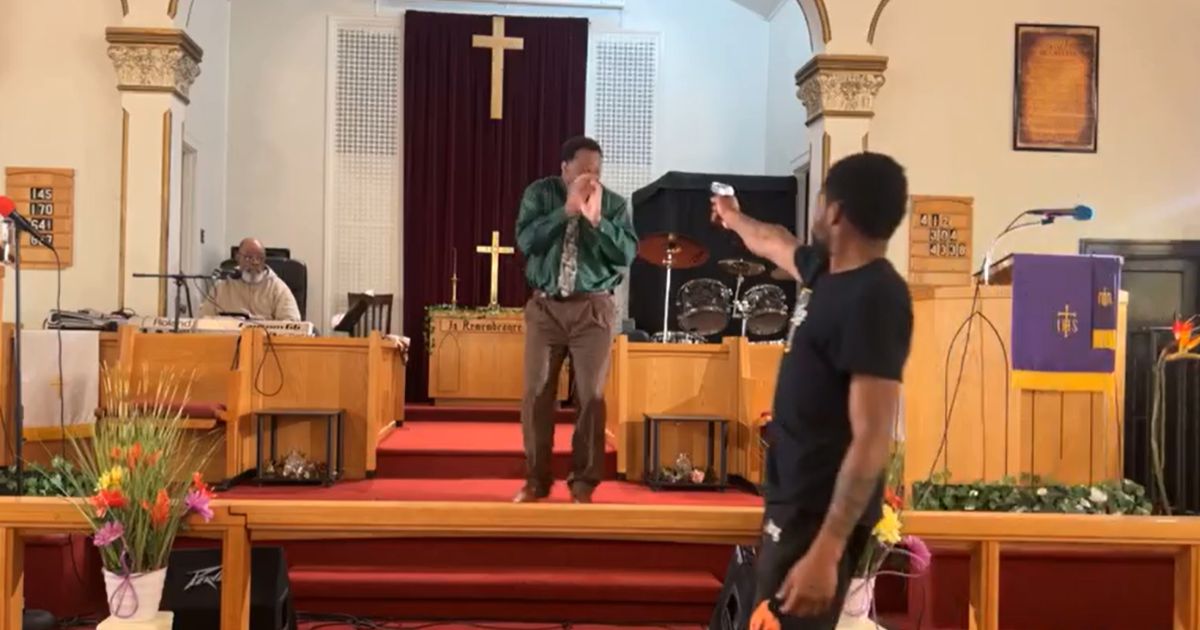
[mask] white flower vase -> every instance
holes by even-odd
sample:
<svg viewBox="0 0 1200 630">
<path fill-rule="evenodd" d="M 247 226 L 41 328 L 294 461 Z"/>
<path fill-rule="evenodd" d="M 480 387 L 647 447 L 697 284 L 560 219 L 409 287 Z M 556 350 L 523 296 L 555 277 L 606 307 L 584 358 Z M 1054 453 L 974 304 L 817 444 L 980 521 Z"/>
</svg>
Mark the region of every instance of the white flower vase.
<svg viewBox="0 0 1200 630">
<path fill-rule="evenodd" d="M 135 574 L 127 578 L 107 570 L 103 571 L 111 616 L 122 621 L 146 621 L 154 619 L 158 612 L 162 596 L 166 574 L 166 567 L 152 572 Z"/>
<path fill-rule="evenodd" d="M 866 618 L 870 616 L 873 610 L 873 601 L 875 580 L 873 576 L 868 578 L 852 578 L 843 606 L 842 613 L 843 617 Z"/>
</svg>

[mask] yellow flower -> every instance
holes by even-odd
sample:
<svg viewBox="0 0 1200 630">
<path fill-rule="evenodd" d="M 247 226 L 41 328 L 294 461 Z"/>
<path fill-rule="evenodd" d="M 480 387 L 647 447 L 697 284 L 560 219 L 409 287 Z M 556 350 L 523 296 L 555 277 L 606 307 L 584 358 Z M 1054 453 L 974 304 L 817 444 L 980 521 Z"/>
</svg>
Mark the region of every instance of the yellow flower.
<svg viewBox="0 0 1200 630">
<path fill-rule="evenodd" d="M 124 477 L 124 469 L 119 466 L 113 466 L 111 469 L 101 474 L 98 483 L 98 490 L 111 490 L 120 488 Z"/>
<path fill-rule="evenodd" d="M 873 534 L 880 543 L 893 545 L 899 543 L 901 539 L 901 523 L 897 512 L 889 505 L 884 504 L 883 509 L 882 516 L 873 529 Z"/>
</svg>

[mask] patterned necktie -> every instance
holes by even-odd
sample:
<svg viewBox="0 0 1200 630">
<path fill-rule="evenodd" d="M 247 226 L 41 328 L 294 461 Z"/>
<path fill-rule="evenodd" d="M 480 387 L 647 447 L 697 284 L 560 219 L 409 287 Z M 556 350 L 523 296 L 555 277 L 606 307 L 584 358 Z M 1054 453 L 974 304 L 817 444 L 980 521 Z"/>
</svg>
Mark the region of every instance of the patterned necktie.
<svg viewBox="0 0 1200 630">
<path fill-rule="evenodd" d="M 577 244 L 579 228 L 579 219 L 576 217 L 568 220 L 565 232 L 558 281 L 559 293 L 563 296 L 567 296 L 574 292 L 577 269 Z"/>
</svg>

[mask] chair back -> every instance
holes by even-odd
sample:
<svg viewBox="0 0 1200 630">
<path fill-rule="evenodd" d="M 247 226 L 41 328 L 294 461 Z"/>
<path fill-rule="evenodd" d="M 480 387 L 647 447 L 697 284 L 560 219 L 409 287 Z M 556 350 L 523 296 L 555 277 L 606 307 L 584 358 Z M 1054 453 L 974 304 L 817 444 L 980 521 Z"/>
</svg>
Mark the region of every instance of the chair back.
<svg viewBox="0 0 1200 630">
<path fill-rule="evenodd" d="M 368 300 L 368 305 L 366 310 L 355 326 L 352 337 L 367 337 L 372 331 L 378 331 L 385 336 L 391 334 L 392 311 L 394 298 L 393 294 L 379 294 L 349 293 L 348 298 L 348 304 L 351 308 L 360 300 Z"/>
</svg>

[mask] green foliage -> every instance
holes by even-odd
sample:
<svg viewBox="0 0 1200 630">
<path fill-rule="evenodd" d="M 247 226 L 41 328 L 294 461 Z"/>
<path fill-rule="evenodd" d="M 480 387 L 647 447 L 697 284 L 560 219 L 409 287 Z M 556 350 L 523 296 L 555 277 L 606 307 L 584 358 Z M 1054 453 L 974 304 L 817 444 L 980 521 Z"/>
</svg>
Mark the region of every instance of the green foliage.
<svg viewBox="0 0 1200 630">
<path fill-rule="evenodd" d="M 51 497 L 72 496 L 84 496 L 76 493 L 74 489 L 79 487 L 83 473 L 68 461 L 56 455 L 52 460 L 49 469 L 37 463 L 30 463 L 25 467 L 23 488 L 25 496 Z M 13 495 L 17 490 L 17 483 L 14 468 L 0 469 L 0 494 Z"/>
<path fill-rule="evenodd" d="M 928 481 L 914 483 L 912 509 L 932 511 L 958 511 L 1087 514 L 1122 514 L 1145 515 L 1151 514 L 1152 506 L 1143 487 L 1130 480 L 1097 483 L 1092 485 L 1066 485 L 1054 483 L 1036 476 L 1024 476 L 1020 479 L 1007 478 L 998 482 L 978 482 L 963 484 L 944 483 L 948 475 L 941 474 Z"/>
<path fill-rule="evenodd" d="M 524 309 L 520 307 L 465 307 L 446 304 L 427 305 L 425 312 L 423 328 L 427 353 L 432 353 L 434 348 L 433 317 L 435 313 L 441 316 L 450 316 L 462 319 L 484 318 L 504 314 L 522 313 Z"/>
</svg>

